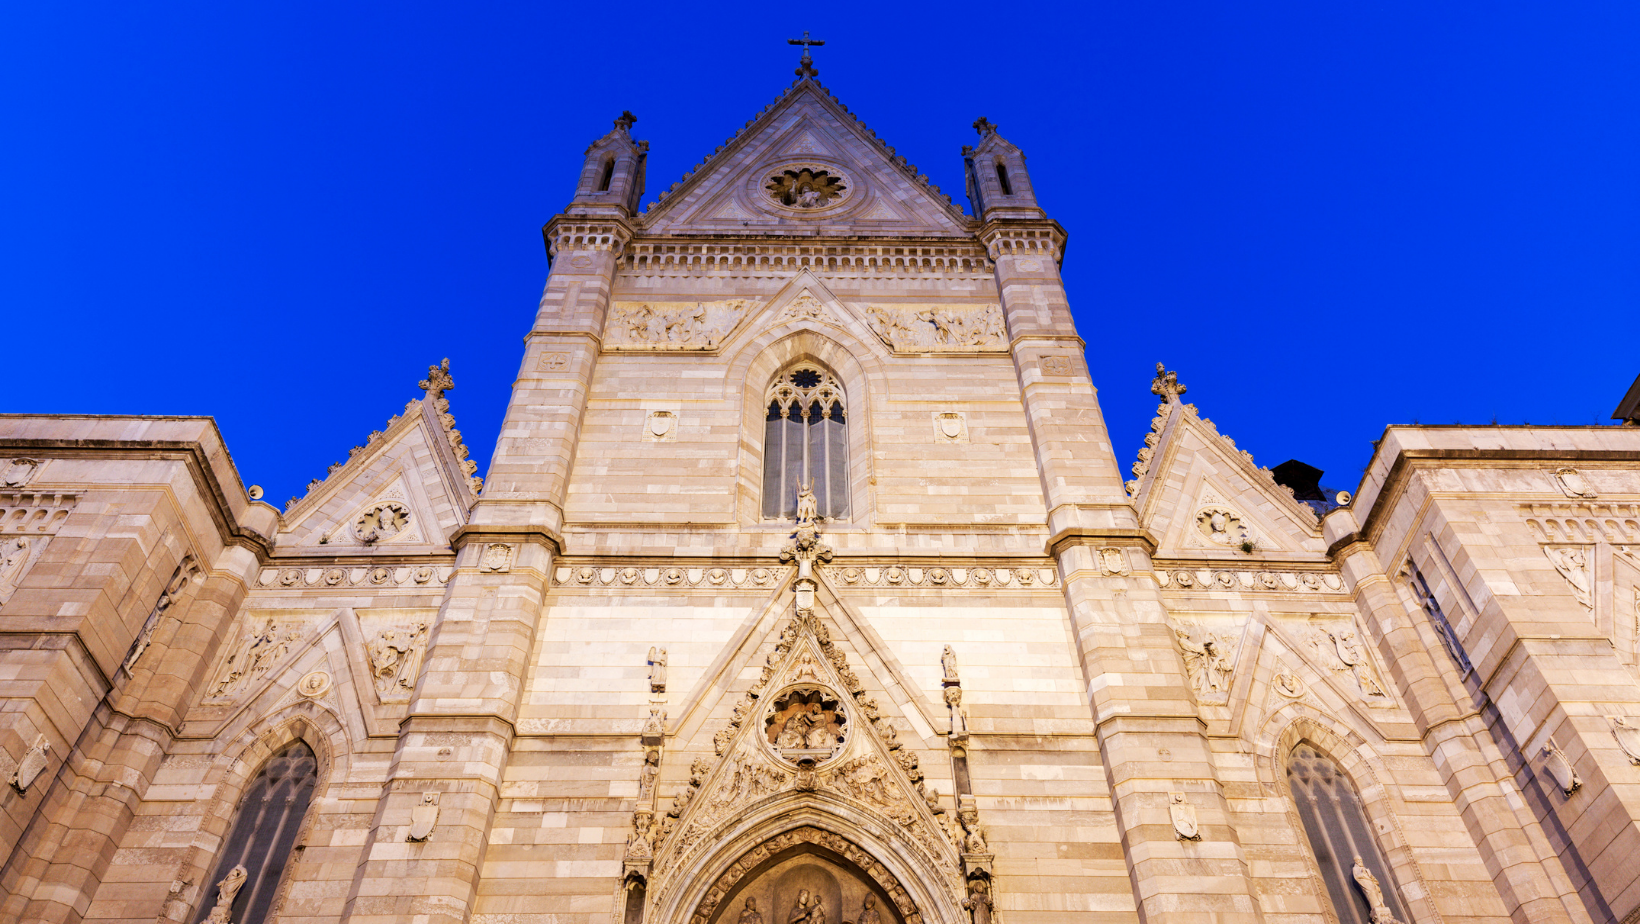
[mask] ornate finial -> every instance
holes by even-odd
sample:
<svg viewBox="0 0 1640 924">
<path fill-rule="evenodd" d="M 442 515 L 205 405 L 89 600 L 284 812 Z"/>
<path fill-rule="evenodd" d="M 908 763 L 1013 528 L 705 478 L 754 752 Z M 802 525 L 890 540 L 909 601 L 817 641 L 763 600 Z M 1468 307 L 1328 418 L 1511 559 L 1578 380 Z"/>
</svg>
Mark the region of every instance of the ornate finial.
<svg viewBox="0 0 1640 924">
<path fill-rule="evenodd" d="M 1179 403 L 1179 396 L 1187 392 L 1187 387 L 1178 382 L 1176 372 L 1165 370 L 1164 364 L 1156 363 L 1156 374 L 1151 387 L 1152 393 L 1162 398 L 1164 402 Z"/>
<path fill-rule="evenodd" d="M 985 117 L 981 116 L 972 125 L 981 138 L 985 138 L 997 131 L 997 126 L 992 123 Z"/>
<path fill-rule="evenodd" d="M 430 366 L 428 378 L 418 382 L 418 386 L 426 392 L 429 399 L 436 399 L 442 396 L 443 391 L 454 387 L 453 379 L 449 373 L 449 359 L 445 358 L 440 365 Z"/>
<path fill-rule="evenodd" d="M 800 62 L 800 66 L 794 73 L 800 78 L 814 78 L 818 76 L 818 70 L 812 66 L 813 62 L 809 52 L 809 46 L 821 46 L 826 43 L 822 40 L 814 40 L 809 37 L 809 33 L 806 29 L 802 38 L 788 40 L 789 44 L 803 46 L 803 53 Z"/>
<path fill-rule="evenodd" d="M 629 132 L 631 127 L 637 120 L 635 116 L 629 111 L 624 111 L 614 122 L 615 129 L 624 132 Z"/>
</svg>

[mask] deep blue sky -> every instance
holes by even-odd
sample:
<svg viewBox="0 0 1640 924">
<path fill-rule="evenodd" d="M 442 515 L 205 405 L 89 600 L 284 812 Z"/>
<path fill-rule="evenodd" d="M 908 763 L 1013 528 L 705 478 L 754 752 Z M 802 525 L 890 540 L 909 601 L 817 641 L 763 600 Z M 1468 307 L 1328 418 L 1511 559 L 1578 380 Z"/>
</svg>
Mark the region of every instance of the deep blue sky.
<svg viewBox="0 0 1640 924">
<path fill-rule="evenodd" d="M 1417 3 L 1338 4 L 850 5 L 791 7 L 574 4 L 13 4 L 0 11 L 0 284 L 11 372 L 3 411 L 215 415 L 243 476 L 279 505 L 414 397 L 427 364 L 451 357 L 455 417 L 486 466 L 547 267 L 538 228 L 568 200 L 586 147 L 623 108 L 640 116 L 634 135 L 651 141 L 649 201 L 783 90 L 798 56 L 784 41 L 806 28 L 829 43 L 814 53 L 824 84 L 947 191 L 961 191 L 959 149 L 982 113 L 1025 151 L 1042 203 L 1071 233 L 1064 274 L 1124 474 L 1149 423 L 1153 363 L 1176 369 L 1200 409 L 1266 466 L 1296 456 L 1327 470 L 1326 483 L 1353 490 L 1375 439 L 1389 422 L 1603 422 L 1640 369 L 1640 3 Z"/>
</svg>

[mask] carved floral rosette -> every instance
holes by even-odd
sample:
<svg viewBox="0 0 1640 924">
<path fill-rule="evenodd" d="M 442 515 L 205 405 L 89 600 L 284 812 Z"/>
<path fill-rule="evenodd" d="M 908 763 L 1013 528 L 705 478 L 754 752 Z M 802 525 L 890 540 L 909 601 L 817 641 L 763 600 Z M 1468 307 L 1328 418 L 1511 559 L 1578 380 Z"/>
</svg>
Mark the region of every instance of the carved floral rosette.
<svg viewBox="0 0 1640 924">
<path fill-rule="evenodd" d="M 897 303 L 886 305 L 868 305 L 865 313 L 871 330 L 896 353 L 966 353 L 1007 351 L 1008 340 L 1000 305 L 922 304 Z"/>
<path fill-rule="evenodd" d="M 718 566 L 684 567 L 631 564 L 614 566 L 583 563 L 561 563 L 554 570 L 552 577 L 554 586 L 669 587 L 685 589 L 694 588 L 770 588 L 789 579 L 792 569 L 782 566 Z"/>
<path fill-rule="evenodd" d="M 718 349 L 749 314 L 753 303 L 750 299 L 730 299 L 710 302 L 616 302 L 611 305 L 604 333 L 603 349 L 614 351 L 709 351 Z"/>
</svg>

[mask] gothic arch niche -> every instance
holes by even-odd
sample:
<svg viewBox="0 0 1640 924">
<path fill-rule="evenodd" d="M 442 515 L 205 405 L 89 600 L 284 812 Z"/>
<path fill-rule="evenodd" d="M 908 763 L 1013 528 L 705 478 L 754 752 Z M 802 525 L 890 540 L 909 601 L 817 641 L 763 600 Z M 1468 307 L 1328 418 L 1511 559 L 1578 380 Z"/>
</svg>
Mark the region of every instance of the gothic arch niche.
<svg viewBox="0 0 1640 924">
<path fill-rule="evenodd" d="M 203 782 L 216 790 L 216 798 L 197 806 L 203 817 L 199 830 L 221 839 L 222 846 L 214 853 L 196 848 L 179 872 L 179 879 L 199 883 L 193 897 L 194 911 L 185 920 L 190 922 L 207 917 L 217 898 L 221 873 L 210 879 L 227 853 L 229 839 L 260 772 L 273 758 L 298 744 L 308 747 L 316 766 L 311 799 L 295 831 L 293 846 L 306 844 L 322 798 L 339 766 L 344 776 L 351 751 L 348 734 L 333 714 L 309 701 L 249 725 L 233 737 L 233 745 L 223 751 Z M 266 921 L 277 920 L 300 868 L 299 856 L 289 851 L 275 886 Z M 252 886 L 248 880 L 237 898 L 232 924 L 246 924 L 250 919 L 242 919 Z"/>
<path fill-rule="evenodd" d="M 737 483 L 737 517 L 744 526 L 756 526 L 764 523 L 789 524 L 789 520 L 767 520 L 763 515 L 764 465 L 769 403 L 764 397 L 781 372 L 802 365 L 811 365 L 832 376 L 845 392 L 847 421 L 847 514 L 833 522 L 868 525 L 872 519 L 873 500 L 870 485 L 872 440 L 870 406 L 873 393 L 880 393 L 884 380 L 882 367 L 869 347 L 854 340 L 843 330 L 828 329 L 826 336 L 812 329 L 782 330 L 778 328 L 743 344 L 729 365 L 728 380 L 741 382 L 742 421 Z M 848 340 L 847 346 L 832 336 Z"/>
<path fill-rule="evenodd" d="M 1377 861 L 1367 858 L 1367 865 L 1379 881 L 1386 905 L 1400 924 L 1439 919 L 1427 885 L 1407 843 L 1395 813 L 1394 794 L 1372 769 L 1382 761 L 1359 735 L 1332 718 L 1300 703 L 1291 703 L 1271 714 L 1263 724 L 1259 759 L 1260 779 L 1284 797 L 1290 829 L 1294 832 L 1327 921 L 1349 924 L 1370 919 L 1351 916 L 1356 908 L 1366 909 L 1366 900 L 1351 874 L 1353 855 L 1342 858 L 1341 877 L 1331 877 L 1322 865 L 1336 863 L 1335 849 L 1350 849 L 1351 842 L 1369 846 Z M 1309 818 L 1305 818 L 1289 770 L 1294 753 L 1303 747 L 1325 759 L 1356 799 L 1356 813 L 1360 823 L 1350 838 L 1336 840 L 1320 853 L 1314 845 Z M 1341 884 L 1350 902 L 1341 905 L 1336 896 L 1334 878 Z M 1403 884 L 1412 884 L 1411 900 Z"/>
</svg>

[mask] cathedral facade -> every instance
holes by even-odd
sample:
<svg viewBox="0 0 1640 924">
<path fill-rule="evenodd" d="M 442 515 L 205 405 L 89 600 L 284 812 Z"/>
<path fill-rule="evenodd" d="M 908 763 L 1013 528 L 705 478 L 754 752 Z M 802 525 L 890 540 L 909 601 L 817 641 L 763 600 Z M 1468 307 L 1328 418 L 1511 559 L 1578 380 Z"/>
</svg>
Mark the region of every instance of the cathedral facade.
<svg viewBox="0 0 1640 924">
<path fill-rule="evenodd" d="M 283 510 L 249 496 L 209 418 L 0 416 L 0 799 L 0 920 L 257 924 L 1017 924 L 1080 922 L 1331 924 L 1612 924 L 1640 920 L 1640 427 L 1389 427 L 1352 498 L 1264 469 L 1188 402 L 1179 374 L 1157 367 L 1155 416 L 1137 463 L 1115 458 L 1059 275 L 1066 232 L 1038 206 L 1023 154 L 983 118 L 964 151 L 966 213 L 822 88 L 806 55 L 797 81 L 692 171 L 641 209 L 646 151 L 628 113 L 590 147 L 570 205 L 543 229 L 552 265 L 489 470 L 480 478 L 452 418 L 450 363 L 432 367 L 416 398 Z"/>
</svg>

